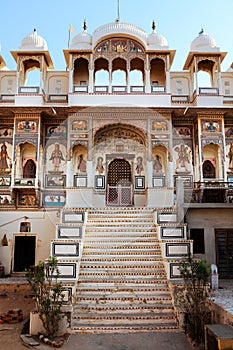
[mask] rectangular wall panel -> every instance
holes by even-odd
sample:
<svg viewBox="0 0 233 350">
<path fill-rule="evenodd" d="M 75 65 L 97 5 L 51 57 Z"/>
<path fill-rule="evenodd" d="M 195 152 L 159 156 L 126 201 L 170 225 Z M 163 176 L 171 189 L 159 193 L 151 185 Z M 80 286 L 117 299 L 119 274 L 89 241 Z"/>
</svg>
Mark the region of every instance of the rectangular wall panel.
<svg viewBox="0 0 233 350">
<path fill-rule="evenodd" d="M 82 226 L 58 226 L 57 229 L 57 238 L 60 239 L 80 239 L 83 237 L 83 233 L 84 227 Z"/>
<path fill-rule="evenodd" d="M 176 223 L 177 221 L 177 213 L 158 213 L 158 223 Z"/>
<path fill-rule="evenodd" d="M 52 245 L 52 255 L 59 257 L 79 257 L 79 243 L 73 242 L 75 243 L 67 243 L 53 242 Z"/>
<path fill-rule="evenodd" d="M 173 226 L 175 227 L 161 227 L 160 231 L 161 233 L 161 238 L 185 238 L 184 232 L 184 228 L 183 226 L 181 227 Z"/>
<path fill-rule="evenodd" d="M 62 222 L 65 223 L 84 223 L 85 219 L 85 212 L 63 212 L 62 215 Z"/>
<path fill-rule="evenodd" d="M 183 257 L 188 254 L 190 253 L 190 243 L 166 243 L 166 257 Z"/>
</svg>

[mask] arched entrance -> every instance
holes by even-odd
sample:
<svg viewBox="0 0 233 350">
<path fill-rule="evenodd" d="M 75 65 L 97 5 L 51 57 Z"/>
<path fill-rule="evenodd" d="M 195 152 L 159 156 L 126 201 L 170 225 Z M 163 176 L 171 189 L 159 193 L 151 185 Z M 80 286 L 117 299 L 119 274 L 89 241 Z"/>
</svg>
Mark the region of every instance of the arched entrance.
<svg viewBox="0 0 233 350">
<path fill-rule="evenodd" d="M 127 160 L 118 158 L 110 162 L 108 167 L 107 182 L 107 205 L 122 206 L 128 206 L 133 205 L 133 195 L 132 176 L 131 165 Z"/>
</svg>

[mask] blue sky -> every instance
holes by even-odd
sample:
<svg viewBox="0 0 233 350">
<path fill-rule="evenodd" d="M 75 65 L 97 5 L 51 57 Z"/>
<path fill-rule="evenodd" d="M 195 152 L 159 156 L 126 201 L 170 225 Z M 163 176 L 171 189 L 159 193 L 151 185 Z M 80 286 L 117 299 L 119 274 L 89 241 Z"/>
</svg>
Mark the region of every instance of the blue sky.
<svg viewBox="0 0 233 350">
<path fill-rule="evenodd" d="M 32 0 L 4 0 L 0 6 L 0 34 L 1 54 L 5 60 L 9 69 L 16 69 L 16 65 L 10 52 L 18 49 L 23 38 L 27 35 L 32 33 L 35 26 L 37 33 L 47 41 L 49 50 L 56 70 L 65 70 L 65 61 L 62 49 L 67 49 L 69 24 L 73 25 L 77 33 L 82 31 L 83 20 L 86 19 L 88 27 L 87 31 L 91 34 L 98 27 L 108 23 L 114 22 L 117 16 L 117 0 L 41 0 L 37 2 Z M 233 0 L 198 0 L 194 1 L 186 0 L 120 0 L 120 22 L 132 23 L 140 27 L 148 33 L 151 33 L 151 24 L 154 19 L 157 26 L 157 32 L 166 37 L 170 49 L 177 50 L 173 64 L 172 70 L 182 70 L 186 58 L 192 41 L 203 26 L 206 33 L 212 36 L 221 50 L 228 53 L 222 64 L 222 71 L 228 70 L 233 61 Z"/>
</svg>

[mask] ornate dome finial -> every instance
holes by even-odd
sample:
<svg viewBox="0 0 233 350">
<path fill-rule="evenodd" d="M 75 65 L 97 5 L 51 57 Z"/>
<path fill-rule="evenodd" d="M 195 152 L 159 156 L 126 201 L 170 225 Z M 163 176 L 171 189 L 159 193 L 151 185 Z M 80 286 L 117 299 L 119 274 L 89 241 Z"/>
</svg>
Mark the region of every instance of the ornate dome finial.
<svg viewBox="0 0 233 350">
<path fill-rule="evenodd" d="M 86 19 L 84 19 L 84 21 L 83 28 L 85 32 L 87 29 Z"/>
<path fill-rule="evenodd" d="M 156 27 L 155 21 L 153 19 L 152 26 L 152 30 L 155 31 Z"/>
</svg>

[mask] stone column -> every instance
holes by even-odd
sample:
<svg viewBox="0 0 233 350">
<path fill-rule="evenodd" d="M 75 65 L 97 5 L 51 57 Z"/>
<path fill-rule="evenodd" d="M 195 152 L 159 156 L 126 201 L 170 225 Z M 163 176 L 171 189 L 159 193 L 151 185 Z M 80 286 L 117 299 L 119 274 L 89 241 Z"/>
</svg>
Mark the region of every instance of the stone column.
<svg viewBox="0 0 233 350">
<path fill-rule="evenodd" d="M 174 163 L 173 161 L 169 161 L 168 164 L 168 187 L 172 187 L 170 188 L 174 187 L 174 176 L 173 178 L 174 170 Z"/>
<path fill-rule="evenodd" d="M 147 93 L 151 93 L 150 77 L 150 70 L 145 70 L 145 92 Z"/>
<path fill-rule="evenodd" d="M 147 174 L 148 188 L 152 188 L 153 186 L 152 180 L 153 170 L 153 163 L 150 159 L 150 162 L 148 159 L 147 164 Z"/>
<path fill-rule="evenodd" d="M 93 188 L 94 186 L 94 179 L 93 168 L 93 164 L 92 160 L 88 160 L 86 165 L 87 169 L 87 187 L 89 188 Z"/>
<path fill-rule="evenodd" d="M 178 218 L 178 222 L 183 223 L 184 221 L 184 179 L 179 177 L 178 177 L 176 181 L 176 207 L 178 214 L 177 212 Z"/>
<path fill-rule="evenodd" d="M 72 179 L 71 168 L 71 162 L 69 159 L 66 163 L 66 187 L 73 187 Z"/>
<path fill-rule="evenodd" d="M 93 69 L 89 69 L 89 82 L 88 91 L 89 93 L 93 93 L 94 91 L 94 71 Z"/>
<path fill-rule="evenodd" d="M 73 93 L 73 71 L 72 68 L 69 72 L 69 93 Z"/>
</svg>

